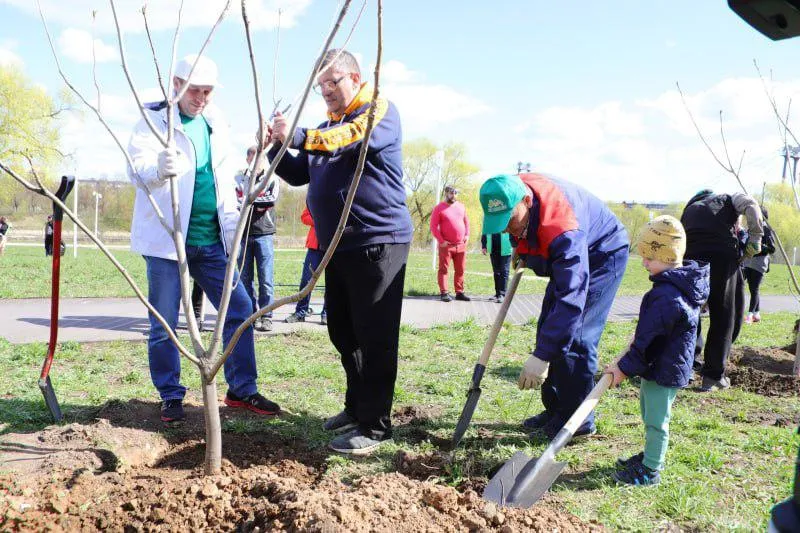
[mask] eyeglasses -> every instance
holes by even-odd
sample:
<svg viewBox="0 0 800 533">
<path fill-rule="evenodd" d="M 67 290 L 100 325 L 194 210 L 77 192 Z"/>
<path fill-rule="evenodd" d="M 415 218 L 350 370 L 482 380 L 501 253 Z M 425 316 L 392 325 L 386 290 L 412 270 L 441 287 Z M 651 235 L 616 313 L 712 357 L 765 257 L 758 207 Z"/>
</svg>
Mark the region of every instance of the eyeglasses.
<svg viewBox="0 0 800 533">
<path fill-rule="evenodd" d="M 338 79 L 334 80 L 330 80 L 313 85 L 313 89 L 317 94 L 322 95 L 323 93 L 323 89 L 330 91 L 335 89 L 341 81 L 348 77 L 347 75 L 343 75 Z"/>
</svg>

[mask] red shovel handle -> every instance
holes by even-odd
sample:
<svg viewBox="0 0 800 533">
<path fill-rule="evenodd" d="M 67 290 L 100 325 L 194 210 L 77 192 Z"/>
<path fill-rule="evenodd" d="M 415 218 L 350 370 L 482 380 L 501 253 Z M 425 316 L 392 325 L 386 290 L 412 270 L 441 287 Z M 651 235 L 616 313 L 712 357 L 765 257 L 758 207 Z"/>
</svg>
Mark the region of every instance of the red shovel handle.
<svg viewBox="0 0 800 533">
<path fill-rule="evenodd" d="M 57 342 L 58 332 L 59 302 L 60 270 L 62 224 L 63 218 L 63 210 L 54 202 L 53 211 L 54 222 L 53 227 L 52 263 L 51 308 L 50 334 L 48 352 L 43 364 L 40 376 L 41 381 L 47 379 L 52 364 Z M 75 180 L 74 176 L 62 176 L 61 183 L 56 195 L 61 201 L 65 201 L 73 187 Z"/>
</svg>

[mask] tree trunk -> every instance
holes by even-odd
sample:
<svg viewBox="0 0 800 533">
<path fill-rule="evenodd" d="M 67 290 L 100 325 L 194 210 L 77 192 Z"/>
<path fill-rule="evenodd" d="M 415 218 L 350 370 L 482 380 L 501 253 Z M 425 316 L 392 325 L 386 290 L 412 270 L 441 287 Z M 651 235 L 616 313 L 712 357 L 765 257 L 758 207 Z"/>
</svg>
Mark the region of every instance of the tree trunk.
<svg viewBox="0 0 800 533">
<path fill-rule="evenodd" d="M 795 340 L 796 341 L 795 352 L 795 359 L 793 367 L 793 375 L 796 377 L 800 377 L 800 319 L 798 319 L 795 326 L 797 329 Z"/>
<path fill-rule="evenodd" d="M 219 473 L 221 469 L 222 443 L 221 442 L 221 427 L 218 402 L 216 382 L 215 377 L 208 381 L 202 376 L 202 383 L 206 438 L 205 463 L 205 471 L 207 475 L 214 475 Z"/>
</svg>

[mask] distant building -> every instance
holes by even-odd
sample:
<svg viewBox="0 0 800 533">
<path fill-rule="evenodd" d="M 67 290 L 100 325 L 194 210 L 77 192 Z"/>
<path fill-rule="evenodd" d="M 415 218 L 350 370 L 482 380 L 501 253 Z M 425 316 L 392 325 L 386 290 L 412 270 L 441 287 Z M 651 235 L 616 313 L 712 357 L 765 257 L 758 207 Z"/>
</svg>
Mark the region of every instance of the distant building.
<svg viewBox="0 0 800 533">
<path fill-rule="evenodd" d="M 662 210 L 668 207 L 668 203 L 652 202 L 648 202 L 642 203 L 621 201 L 621 205 L 626 209 L 632 209 L 635 205 L 640 205 L 650 210 Z"/>
</svg>

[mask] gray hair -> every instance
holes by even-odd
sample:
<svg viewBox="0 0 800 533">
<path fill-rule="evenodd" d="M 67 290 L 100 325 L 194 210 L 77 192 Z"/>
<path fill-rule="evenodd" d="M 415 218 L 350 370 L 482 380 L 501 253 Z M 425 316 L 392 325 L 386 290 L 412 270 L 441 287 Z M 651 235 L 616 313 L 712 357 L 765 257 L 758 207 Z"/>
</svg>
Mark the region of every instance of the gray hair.
<svg viewBox="0 0 800 533">
<path fill-rule="evenodd" d="M 357 60 L 351 53 L 343 49 L 330 49 L 318 60 L 319 70 L 322 71 L 332 68 L 343 73 L 357 73 L 360 77 L 360 68 Z"/>
</svg>

